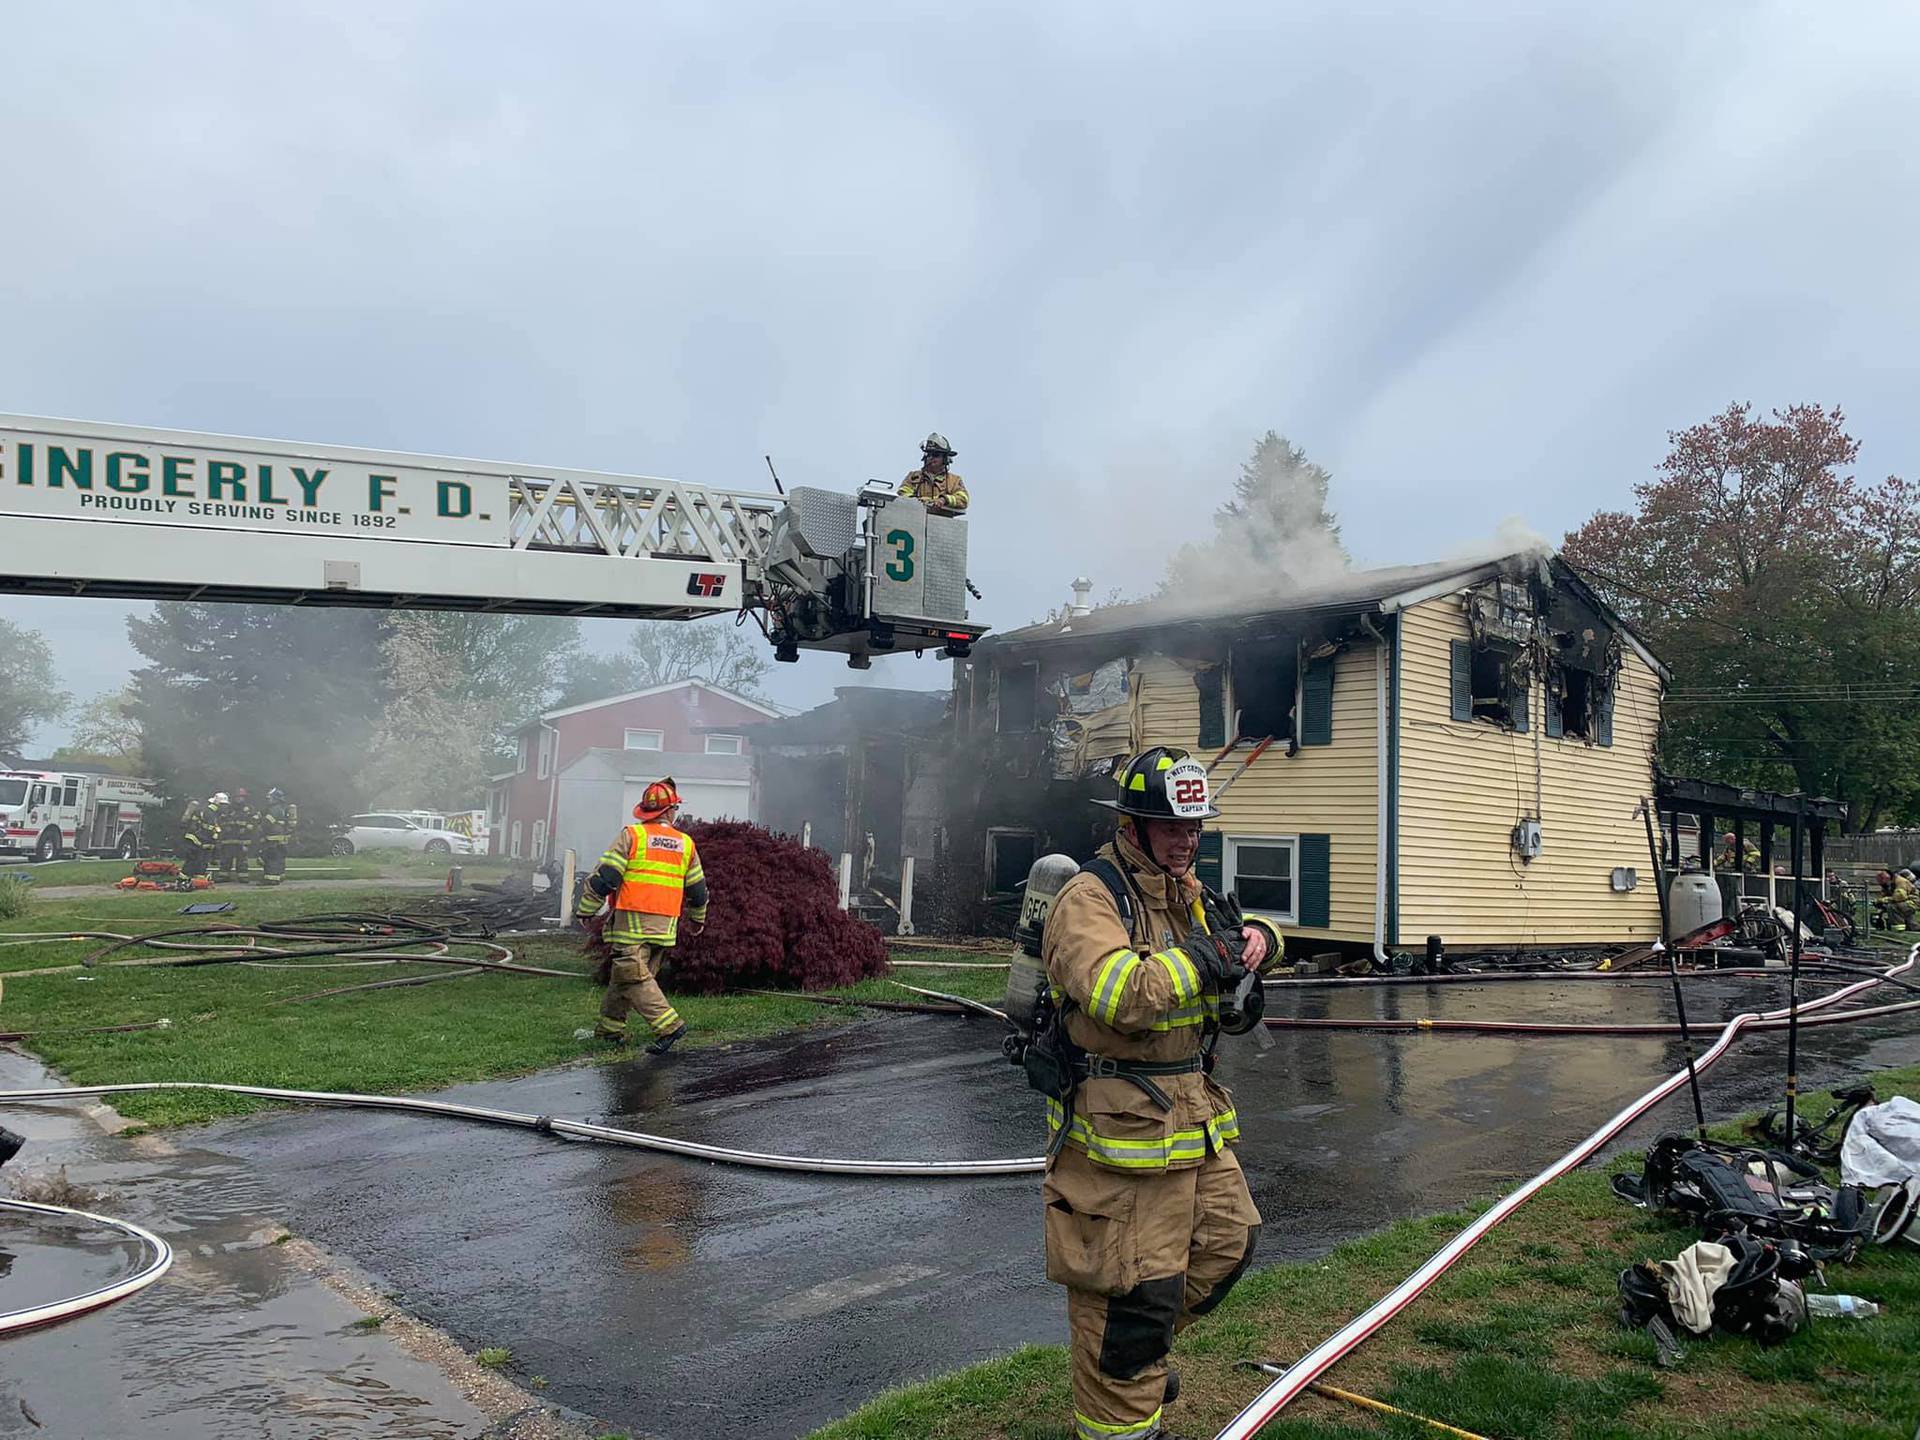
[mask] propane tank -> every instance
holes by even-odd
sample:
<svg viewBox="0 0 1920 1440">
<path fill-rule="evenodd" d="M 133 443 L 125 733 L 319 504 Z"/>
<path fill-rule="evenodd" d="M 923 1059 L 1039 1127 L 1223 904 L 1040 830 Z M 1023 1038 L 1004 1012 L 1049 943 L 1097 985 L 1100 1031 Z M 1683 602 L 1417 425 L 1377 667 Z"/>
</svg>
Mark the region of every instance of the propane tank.
<svg viewBox="0 0 1920 1440">
<path fill-rule="evenodd" d="M 1060 890 L 1079 870 L 1079 864 L 1067 855 L 1055 853 L 1042 856 L 1032 865 L 1025 886 L 1021 912 L 1015 935 L 1019 947 L 1010 964 L 1004 1008 L 1012 1024 L 1023 1034 L 1032 1034 L 1036 996 L 1047 980 L 1041 963 L 1042 939 L 1047 919 Z"/>
<path fill-rule="evenodd" d="M 1669 887 L 1669 908 L 1672 935 L 1676 938 L 1721 919 L 1724 913 L 1719 887 L 1711 876 L 1699 870 L 1683 870 L 1674 876 Z"/>
</svg>

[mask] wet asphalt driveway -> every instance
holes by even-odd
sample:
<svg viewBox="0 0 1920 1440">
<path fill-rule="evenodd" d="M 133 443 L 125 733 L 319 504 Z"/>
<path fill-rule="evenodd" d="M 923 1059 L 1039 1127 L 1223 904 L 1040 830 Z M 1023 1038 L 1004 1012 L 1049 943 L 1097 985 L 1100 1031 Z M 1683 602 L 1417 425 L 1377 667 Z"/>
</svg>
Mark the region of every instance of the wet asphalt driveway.
<svg viewBox="0 0 1920 1440">
<path fill-rule="evenodd" d="M 1042 1279 L 1036 1179 L 862 1181 L 751 1171 L 415 1117 L 312 1110 L 225 1123 L 197 1133 L 200 1144 L 248 1163 L 292 1229 L 364 1265 L 407 1307 L 472 1349 L 507 1346 L 520 1377 L 544 1376 L 551 1398 L 640 1436 L 799 1436 L 884 1389 L 1030 1342 L 1064 1340 L 1063 1305 Z M 1627 1039 L 1524 1039 L 1293 1031 L 1262 1052 L 1247 1040 L 1225 1042 L 1222 1075 L 1235 1090 L 1245 1137 L 1240 1154 L 1266 1218 L 1263 1259 L 1306 1257 L 1393 1220 L 1492 1195 L 1535 1170 L 1682 1061 L 1677 1041 Z M 900 1016 L 753 1045 L 459 1088 L 449 1098 L 614 1123 L 735 1147 L 804 1154 L 975 1159 L 1037 1152 L 1036 1101 L 998 1054 L 995 1032 L 984 1022 Z M 1555 983 L 1290 992 L 1278 1005 L 1299 1014 L 1670 1020 L 1663 985 Z M 1888 1023 L 1812 1030 L 1803 1035 L 1803 1080 L 1811 1085 L 1872 1066 L 1920 1061 L 1920 1025 L 1905 1016 Z M 1753 1037 L 1708 1074 L 1708 1106 L 1721 1114 L 1765 1104 L 1779 1091 L 1783 1036 Z M 1696 1024 L 1782 999 L 1781 983 L 1699 981 L 1688 990 Z M 1630 1133 L 1638 1142 L 1682 1123 L 1683 1100 Z"/>
</svg>

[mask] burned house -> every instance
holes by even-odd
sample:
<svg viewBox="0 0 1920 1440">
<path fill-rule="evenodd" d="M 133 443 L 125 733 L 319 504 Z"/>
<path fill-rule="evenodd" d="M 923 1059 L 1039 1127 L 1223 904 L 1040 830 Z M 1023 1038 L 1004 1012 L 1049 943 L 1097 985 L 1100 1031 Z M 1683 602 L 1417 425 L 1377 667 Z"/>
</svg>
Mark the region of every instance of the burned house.
<svg viewBox="0 0 1920 1440">
<path fill-rule="evenodd" d="M 949 847 L 947 885 L 964 901 L 957 925 L 998 930 L 1034 855 L 1059 849 L 1084 860 L 1105 837 L 1104 812 L 1089 805 L 1123 757 L 1156 743 L 1189 749 L 1207 761 L 1221 812 L 1202 837 L 1201 875 L 1282 925 L 1296 954 L 1419 945 L 1431 933 L 1460 949 L 1600 946 L 1657 938 L 1660 913 L 1637 805 L 1653 791 L 1653 754 L 1666 671 L 1558 557 L 1529 552 L 1482 563 L 1445 563 L 1350 573 L 1328 583 L 1213 609 L 1166 600 L 1071 611 L 1063 618 L 986 638 L 957 668 L 948 832 L 973 842 Z"/>
<path fill-rule="evenodd" d="M 760 822 L 772 829 L 802 837 L 837 861 L 842 854 L 852 856 L 851 903 L 888 929 L 898 914 L 905 859 L 914 857 L 923 894 L 933 880 L 943 799 L 940 764 L 948 696 L 943 692 L 909 691 L 870 686 L 837 687 L 834 700 L 806 712 L 760 725 L 754 732 L 754 777 Z"/>
</svg>

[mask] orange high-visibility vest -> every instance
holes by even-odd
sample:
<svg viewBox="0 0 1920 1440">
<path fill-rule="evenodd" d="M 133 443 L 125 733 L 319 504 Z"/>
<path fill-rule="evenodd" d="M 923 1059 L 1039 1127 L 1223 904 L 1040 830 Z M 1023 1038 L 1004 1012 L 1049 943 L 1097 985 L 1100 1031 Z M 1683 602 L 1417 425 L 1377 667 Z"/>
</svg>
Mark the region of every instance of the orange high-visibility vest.
<svg viewBox="0 0 1920 1440">
<path fill-rule="evenodd" d="M 628 826 L 628 855 L 621 885 L 614 901 L 614 909 L 677 919 L 682 912 L 688 871 L 694 860 L 694 846 L 690 837 L 668 824 L 648 823 Z"/>
</svg>

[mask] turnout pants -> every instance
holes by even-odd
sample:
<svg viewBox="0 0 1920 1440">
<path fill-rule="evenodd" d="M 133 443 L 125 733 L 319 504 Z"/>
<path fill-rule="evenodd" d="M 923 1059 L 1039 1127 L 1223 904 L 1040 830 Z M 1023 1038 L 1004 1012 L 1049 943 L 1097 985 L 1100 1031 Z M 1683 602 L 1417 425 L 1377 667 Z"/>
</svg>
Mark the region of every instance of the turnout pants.
<svg viewBox="0 0 1920 1440">
<path fill-rule="evenodd" d="M 644 944 L 616 944 L 596 1032 L 602 1036 L 624 1038 L 629 1036 L 629 1016 L 637 1011 L 654 1037 L 660 1037 L 679 1029 L 684 1022 L 667 999 L 654 974 L 654 960 L 661 947 Z"/>
<path fill-rule="evenodd" d="M 269 840 L 260 843 L 260 858 L 266 883 L 278 884 L 284 881 L 287 851 L 287 842 L 279 840 Z"/>
<path fill-rule="evenodd" d="M 222 841 L 219 846 L 216 867 L 220 872 L 244 875 L 247 870 L 247 847 L 244 842 Z"/>
<path fill-rule="evenodd" d="M 1145 1440 L 1160 1433 L 1168 1356 L 1175 1334 L 1215 1307 L 1245 1272 L 1257 1243 L 1261 1221 L 1236 1158 L 1226 1149 L 1192 1168 L 1128 1172 L 1096 1164 L 1070 1145 L 1061 1152 L 1044 1182 L 1047 1278 L 1067 1287 L 1076 1440 Z"/>
<path fill-rule="evenodd" d="M 212 847 L 195 841 L 187 840 L 182 843 L 183 860 L 182 869 L 184 874 L 190 878 L 204 876 L 208 873 L 210 861 L 213 853 Z"/>
</svg>

